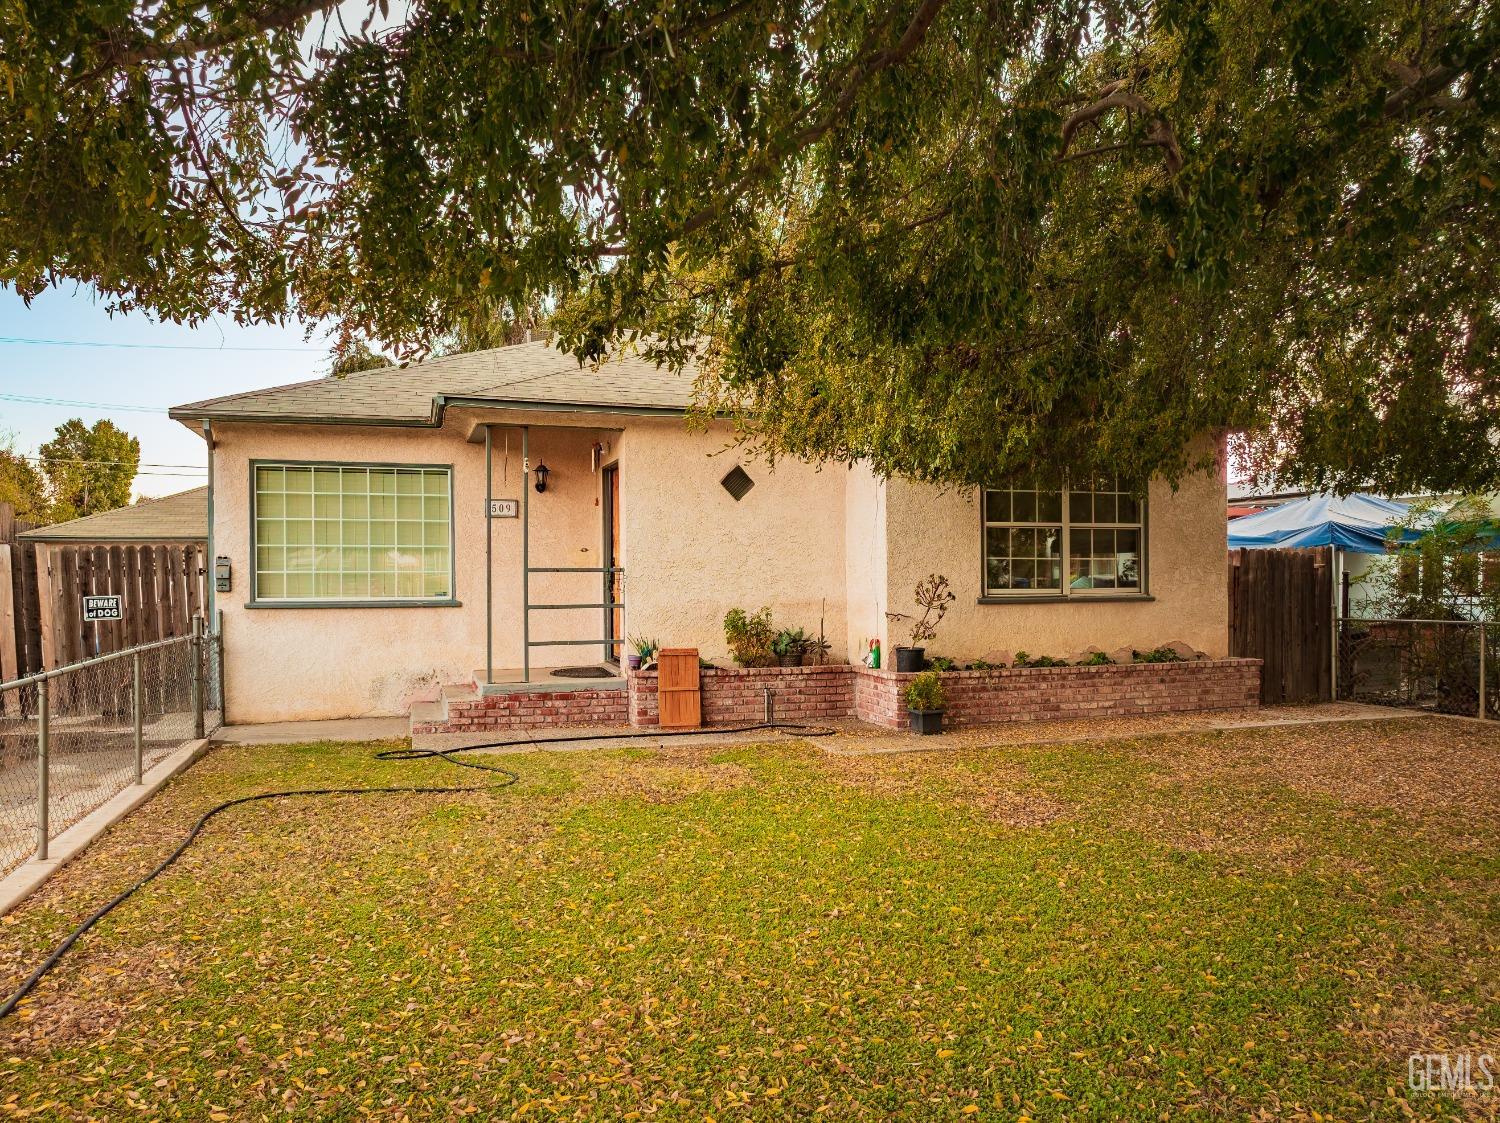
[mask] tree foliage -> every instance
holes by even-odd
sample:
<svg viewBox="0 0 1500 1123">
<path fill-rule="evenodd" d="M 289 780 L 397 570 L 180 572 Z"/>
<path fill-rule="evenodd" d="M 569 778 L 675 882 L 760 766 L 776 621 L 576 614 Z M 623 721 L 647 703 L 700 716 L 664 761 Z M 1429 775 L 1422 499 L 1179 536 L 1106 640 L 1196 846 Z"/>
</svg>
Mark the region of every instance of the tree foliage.
<svg viewBox="0 0 1500 1123">
<path fill-rule="evenodd" d="M 1465 496 L 1452 503 L 1425 502 L 1414 504 L 1406 517 L 1390 531 L 1388 553 L 1373 560 L 1362 579 L 1368 616 L 1417 619 L 1473 619 L 1500 620 L 1500 521 L 1491 502 L 1483 496 Z"/>
<path fill-rule="evenodd" d="M 703 408 L 733 410 L 749 439 L 776 453 L 872 462 L 879 470 L 952 483 L 996 482 L 1038 473 L 1177 476 L 1195 463 L 1194 435 L 1243 428 L 1249 465 L 1319 487 L 1484 488 L 1498 484 L 1496 336 L 1496 12 L 1491 0 L 996 0 L 964 5 L 945 0 L 507 0 L 464 6 L 421 1 L 351 26 L 329 0 L 81 5 L 0 0 L 0 278 L 28 295 L 68 278 L 171 317 L 335 317 L 354 333 L 414 352 L 436 347 L 483 306 L 519 315 L 545 296 L 563 344 L 591 360 L 626 336 L 663 361 L 700 363 Z"/>
<path fill-rule="evenodd" d="M 140 453 L 139 440 L 120 429 L 110 420 L 100 420 L 90 427 L 76 417 L 57 427 L 54 438 L 40 447 L 40 462 L 47 479 L 52 499 L 51 514 L 53 521 L 61 522 L 121 507 L 130 503 L 132 486 L 139 467 Z"/>
<path fill-rule="evenodd" d="M 46 488 L 46 482 L 40 470 L 27 458 L 15 450 L 14 435 L 4 434 L 0 439 L 0 502 L 9 503 L 20 521 L 34 525 L 49 523 L 50 502 Z"/>
</svg>

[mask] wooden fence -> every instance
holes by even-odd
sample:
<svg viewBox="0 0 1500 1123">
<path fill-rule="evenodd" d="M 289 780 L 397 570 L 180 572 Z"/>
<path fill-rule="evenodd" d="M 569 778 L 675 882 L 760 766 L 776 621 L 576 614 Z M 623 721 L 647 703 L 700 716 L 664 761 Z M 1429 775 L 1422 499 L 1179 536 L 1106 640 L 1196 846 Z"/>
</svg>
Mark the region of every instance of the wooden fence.
<svg viewBox="0 0 1500 1123">
<path fill-rule="evenodd" d="M 1324 701 L 1332 699 L 1333 613 L 1333 564 L 1329 547 L 1302 549 L 1231 549 L 1228 560 L 1229 644 L 1232 656 L 1257 658 L 1263 661 L 1261 699 L 1266 704 Z"/>
<path fill-rule="evenodd" d="M 16 532 L 29 528 L 16 522 L 7 504 L 0 504 L 0 682 L 153 641 L 190 634 L 193 617 L 206 611 L 208 573 L 205 546 L 197 543 L 89 545 L 23 542 L 16 540 Z M 84 622 L 82 608 L 83 596 L 118 593 L 122 598 L 123 619 L 115 621 Z"/>
</svg>

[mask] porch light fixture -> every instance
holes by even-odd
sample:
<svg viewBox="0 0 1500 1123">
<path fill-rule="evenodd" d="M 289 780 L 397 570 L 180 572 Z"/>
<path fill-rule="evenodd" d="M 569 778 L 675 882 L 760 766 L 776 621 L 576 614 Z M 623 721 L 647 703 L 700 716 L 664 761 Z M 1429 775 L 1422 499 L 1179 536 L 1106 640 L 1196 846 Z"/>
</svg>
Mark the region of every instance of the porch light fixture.
<svg viewBox="0 0 1500 1123">
<path fill-rule="evenodd" d="M 535 490 L 539 493 L 544 493 L 547 489 L 548 479 L 550 472 L 545 463 L 539 461 L 534 471 L 535 478 Z"/>
</svg>

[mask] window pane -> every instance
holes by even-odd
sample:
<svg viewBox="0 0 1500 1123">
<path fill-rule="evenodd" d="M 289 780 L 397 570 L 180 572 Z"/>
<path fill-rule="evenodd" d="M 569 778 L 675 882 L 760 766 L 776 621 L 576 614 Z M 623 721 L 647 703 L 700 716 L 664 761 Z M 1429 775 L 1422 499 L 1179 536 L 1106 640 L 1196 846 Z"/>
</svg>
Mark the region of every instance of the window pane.
<svg viewBox="0 0 1500 1123">
<path fill-rule="evenodd" d="M 1098 523 L 1110 523 L 1116 521 L 1116 496 L 1112 493 L 1096 493 L 1093 498 L 1094 521 Z"/>
<path fill-rule="evenodd" d="M 1025 591 L 1040 589 L 1060 592 L 1062 583 L 1062 492 L 1031 488 L 988 490 L 984 493 L 986 522 L 1006 525 L 987 525 L 984 535 L 985 557 L 984 577 L 986 592 Z"/>
<path fill-rule="evenodd" d="M 1070 491 L 1069 496 L 1069 518 L 1072 523 L 1079 524 L 1086 524 L 1092 522 L 1092 506 L 1090 492 Z"/>
<path fill-rule="evenodd" d="M 1038 522 L 1061 522 L 1061 492 L 1051 491 L 1053 492 L 1039 492 L 1036 499 L 1037 518 Z"/>
<path fill-rule="evenodd" d="M 1139 502 L 1133 495 L 1121 494 L 1118 498 L 1118 521 L 1123 523 L 1138 522 L 1140 518 L 1139 509 Z"/>
<path fill-rule="evenodd" d="M 330 465 L 304 466 L 258 465 L 255 473 L 256 535 L 256 595 L 268 599 L 346 599 L 446 597 L 451 596 L 451 511 L 447 470 Z"/>
</svg>

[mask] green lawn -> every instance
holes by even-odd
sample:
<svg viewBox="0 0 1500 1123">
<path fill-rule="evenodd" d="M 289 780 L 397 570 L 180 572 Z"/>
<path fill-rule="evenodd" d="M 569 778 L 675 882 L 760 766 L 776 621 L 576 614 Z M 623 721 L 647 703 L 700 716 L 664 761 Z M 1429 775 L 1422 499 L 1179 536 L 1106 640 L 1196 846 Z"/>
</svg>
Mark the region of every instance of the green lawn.
<svg viewBox="0 0 1500 1123">
<path fill-rule="evenodd" d="M 1500 731 L 1432 718 L 855 759 L 832 758 L 805 744 L 491 757 L 521 774 L 517 786 L 456 796 L 346 797 L 247 806 L 217 821 L 179 866 L 93 932 L 0 1034 L 0 1118 L 510 1118 L 993 1118 L 1332 1118 L 1493 1117 L 1500 1093 L 1456 1099 L 1406 1091 L 1408 1053 L 1500 1050 Z M 222 798 L 280 787 L 409 783 L 486 784 L 492 777 L 435 762 L 375 763 L 370 744 L 218 749 L 0 926 L 0 983 L 9 984 L 87 910 L 156 858 L 199 811 Z"/>
</svg>

